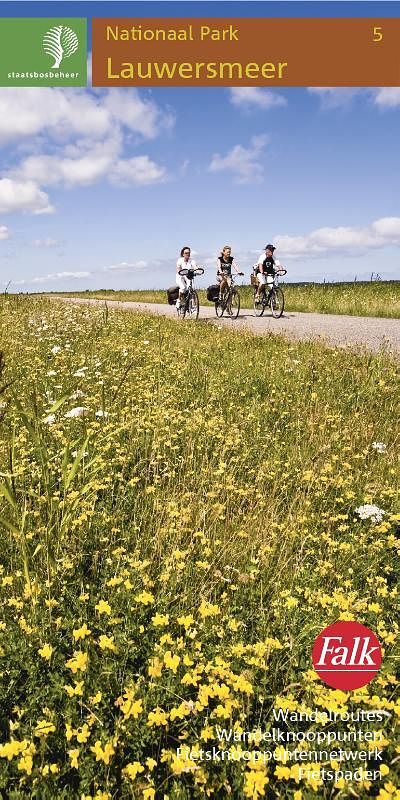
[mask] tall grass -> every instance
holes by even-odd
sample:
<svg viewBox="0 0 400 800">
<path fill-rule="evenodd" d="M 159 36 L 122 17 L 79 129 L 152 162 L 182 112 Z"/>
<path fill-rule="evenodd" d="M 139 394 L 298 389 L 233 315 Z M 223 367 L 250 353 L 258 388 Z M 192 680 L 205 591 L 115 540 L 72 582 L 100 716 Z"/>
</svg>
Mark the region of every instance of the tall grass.
<svg viewBox="0 0 400 800">
<path fill-rule="evenodd" d="M 376 281 L 372 282 L 294 284 L 281 282 L 285 295 L 285 303 L 287 311 L 293 311 L 317 313 L 396 318 L 400 318 L 400 281 Z M 67 296 L 92 297 L 140 302 L 161 303 L 166 302 L 166 292 L 162 290 L 104 290 L 93 291 L 62 293 Z M 243 308 L 251 308 L 253 304 L 253 290 L 251 286 L 238 284 Z M 207 300 L 205 290 L 199 290 L 200 304 L 212 306 Z"/>
<path fill-rule="evenodd" d="M 199 763 L 176 753 L 182 742 L 196 748 L 218 745 L 216 727 L 273 730 L 272 707 L 347 712 L 361 706 L 389 713 L 368 727 L 386 740 L 384 781 L 396 781 L 396 643 L 398 632 L 396 573 L 398 547 L 395 497 L 397 372 L 389 357 L 330 350 L 313 343 L 292 344 L 275 337 L 263 339 L 206 326 L 108 310 L 13 297 L 1 301 L 1 331 L 8 387 L 0 447 L 0 519 L 3 526 L 0 629 L 2 633 L 0 788 L 9 798 L 165 798 L 179 800 L 209 796 L 239 799 L 269 796 L 281 798 L 329 798 L 341 788 L 303 774 L 278 750 L 271 762 L 254 768 L 244 760 Z M 345 693 L 327 689 L 311 669 L 310 651 L 317 632 L 338 618 L 363 621 L 377 632 L 386 654 L 379 678 L 363 690 Z M 383 521 L 361 520 L 356 508 L 369 502 L 384 510 Z M 348 782 L 345 790 L 360 798 L 369 796 L 368 779 Z M 346 723 L 329 723 L 328 730 L 346 729 Z"/>
</svg>

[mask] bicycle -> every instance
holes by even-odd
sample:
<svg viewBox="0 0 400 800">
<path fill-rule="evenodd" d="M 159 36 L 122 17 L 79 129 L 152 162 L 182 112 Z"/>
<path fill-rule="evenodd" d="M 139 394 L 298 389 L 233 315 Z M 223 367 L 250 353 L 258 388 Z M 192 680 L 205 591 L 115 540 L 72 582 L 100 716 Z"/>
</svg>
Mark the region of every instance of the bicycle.
<svg viewBox="0 0 400 800">
<path fill-rule="evenodd" d="M 240 295 L 235 283 L 233 274 L 230 277 L 230 283 L 222 298 L 215 301 L 215 311 L 218 318 L 223 317 L 225 309 L 231 318 L 237 319 L 240 309 Z M 226 270 L 222 271 L 227 278 L 228 272 Z M 244 272 L 240 272 L 236 275 L 243 276 Z"/>
<path fill-rule="evenodd" d="M 199 300 L 198 295 L 193 286 L 193 281 L 195 277 L 204 274 L 204 270 L 201 266 L 194 269 L 190 269 L 184 268 L 180 270 L 178 274 L 187 278 L 189 285 L 184 293 L 184 300 L 182 301 L 177 309 L 178 316 L 184 319 L 187 313 L 192 319 L 197 320 L 199 315 Z"/>
<path fill-rule="evenodd" d="M 278 268 L 274 273 L 274 278 L 273 283 L 267 294 L 266 293 L 265 286 L 254 285 L 253 302 L 253 306 L 255 314 L 260 317 L 264 314 L 265 309 L 269 307 L 274 318 L 279 318 L 283 315 L 285 301 L 283 291 L 279 285 L 279 278 L 287 273 L 286 268 Z"/>
</svg>

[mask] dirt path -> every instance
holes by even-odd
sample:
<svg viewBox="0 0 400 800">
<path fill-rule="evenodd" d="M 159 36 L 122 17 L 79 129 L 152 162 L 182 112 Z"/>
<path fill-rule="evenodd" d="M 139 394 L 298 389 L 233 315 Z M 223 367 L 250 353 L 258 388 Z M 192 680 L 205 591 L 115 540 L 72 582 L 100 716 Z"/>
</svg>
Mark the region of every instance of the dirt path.
<svg viewBox="0 0 400 800">
<path fill-rule="evenodd" d="M 236 321 L 228 318 L 217 319 L 213 308 L 201 306 L 199 319 L 218 325 L 223 325 L 235 330 L 245 329 L 258 335 L 279 334 L 294 340 L 319 340 L 331 346 L 340 347 L 361 347 L 375 352 L 383 348 L 395 353 L 400 354 L 400 320 L 394 319 L 294 312 L 287 311 L 281 319 L 275 320 L 267 313 L 261 318 L 255 317 L 252 310 L 243 309 Z M 107 306 L 127 310 L 149 312 L 177 319 L 175 308 L 164 304 L 140 303 L 136 302 L 107 300 Z M 104 305 L 105 300 L 55 297 L 51 299 L 61 299 L 67 302 Z"/>
</svg>

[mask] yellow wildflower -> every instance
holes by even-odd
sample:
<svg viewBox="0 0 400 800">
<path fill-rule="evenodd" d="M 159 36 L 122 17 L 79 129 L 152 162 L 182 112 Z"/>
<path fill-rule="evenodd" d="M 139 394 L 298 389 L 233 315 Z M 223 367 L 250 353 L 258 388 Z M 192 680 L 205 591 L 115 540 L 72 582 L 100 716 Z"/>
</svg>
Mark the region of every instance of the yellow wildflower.
<svg viewBox="0 0 400 800">
<path fill-rule="evenodd" d="M 163 725 L 167 725 L 168 721 L 168 716 L 161 708 L 157 707 L 154 711 L 149 712 L 148 717 L 147 724 L 149 727 Z"/>
<path fill-rule="evenodd" d="M 169 616 L 168 614 L 164 615 L 162 614 L 156 613 L 156 615 L 152 617 L 152 622 L 154 626 L 164 626 L 169 624 Z"/>
<path fill-rule="evenodd" d="M 42 736 L 46 736 L 50 733 L 55 732 L 56 728 L 52 722 L 48 720 L 39 720 L 36 725 L 34 735 L 39 737 Z"/>
<path fill-rule="evenodd" d="M 191 614 L 187 614 L 189 615 L 177 617 L 177 620 L 178 624 L 184 626 L 186 630 L 187 629 L 193 624 L 195 620 Z"/>
<path fill-rule="evenodd" d="M 78 769 L 78 758 L 80 751 L 80 749 L 77 748 L 68 750 L 68 754 L 70 759 L 71 765 L 71 767 Z"/>
<path fill-rule="evenodd" d="M 178 665 L 179 665 L 181 658 L 177 655 L 172 655 L 171 651 L 169 649 L 164 655 L 164 663 L 166 667 L 170 669 L 176 674 Z"/>
<path fill-rule="evenodd" d="M 113 745 L 111 741 L 107 742 L 103 748 L 100 740 L 96 740 L 95 745 L 89 749 L 96 755 L 96 761 L 103 761 L 108 766 L 111 756 L 115 754 L 115 750 Z"/>
<path fill-rule="evenodd" d="M 245 780 L 243 790 L 244 796 L 253 800 L 257 800 L 258 797 L 264 797 L 265 791 L 265 787 L 269 781 L 267 776 L 264 771 L 256 769 L 251 769 L 245 776 Z"/>
<path fill-rule="evenodd" d="M 50 763 L 52 764 L 48 764 L 44 765 L 41 771 L 44 776 L 48 775 L 49 773 L 53 774 L 57 774 L 60 770 L 59 766 L 55 763 Z"/>
<path fill-rule="evenodd" d="M 71 727 L 70 723 L 66 723 L 65 726 L 66 733 L 66 737 L 67 741 L 70 741 L 74 735 L 73 732 L 72 725 Z"/>
<path fill-rule="evenodd" d="M 97 610 L 99 614 L 105 614 L 109 615 L 113 612 L 110 605 L 107 601 L 101 600 L 95 605 L 95 610 Z"/>
<path fill-rule="evenodd" d="M 129 778 L 132 780 L 136 779 L 137 774 L 143 772 L 144 768 L 139 762 L 135 761 L 127 764 L 123 771 L 127 776 Z"/>
<path fill-rule="evenodd" d="M 145 605 L 150 604 L 154 602 L 154 597 L 152 593 L 145 591 L 143 591 L 134 597 L 135 601 L 141 603 Z"/>
<path fill-rule="evenodd" d="M 79 681 L 81 682 L 75 682 L 75 686 L 68 685 L 64 685 L 64 688 L 67 693 L 69 697 L 78 696 L 83 696 L 83 691 L 84 681 Z"/>
<path fill-rule="evenodd" d="M 281 766 L 276 766 L 274 775 L 279 779 L 277 780 L 289 780 L 290 778 L 290 769 L 289 767 Z"/>
<path fill-rule="evenodd" d="M 165 644 L 168 644 L 173 645 L 174 643 L 174 641 L 170 633 L 165 633 L 160 637 L 160 641 L 159 642 L 161 646 Z"/>
<path fill-rule="evenodd" d="M 149 676 L 152 677 L 160 677 L 162 673 L 163 663 L 159 658 L 155 657 L 151 659 L 150 659 L 148 671 Z"/>
<path fill-rule="evenodd" d="M 72 632 L 73 637 L 75 641 L 82 639 L 91 634 L 91 631 L 87 626 L 85 622 L 79 629 L 74 629 Z"/>
<path fill-rule="evenodd" d="M 123 714 L 125 719 L 132 717 L 136 719 L 142 713 L 143 709 L 143 704 L 141 699 L 135 700 L 134 697 L 134 689 L 125 688 L 125 691 L 123 695 L 117 702 Z"/>
<path fill-rule="evenodd" d="M 46 660 L 50 661 L 54 648 L 50 645 L 51 644 L 45 643 L 42 648 L 38 649 L 38 654 L 43 658 Z"/>
<path fill-rule="evenodd" d="M 85 743 L 90 737 L 90 729 L 86 723 L 82 726 L 83 727 L 77 729 L 76 734 L 76 738 L 78 742 L 79 743 Z"/>
<path fill-rule="evenodd" d="M 118 648 L 117 647 L 114 643 L 114 637 L 110 637 L 106 635 L 102 635 L 99 637 L 99 641 L 98 643 L 101 649 L 104 650 L 110 650 L 114 652 L 118 652 Z"/>
<path fill-rule="evenodd" d="M 0 757 L 7 758 L 10 762 L 14 756 L 18 755 L 28 749 L 28 740 L 17 741 L 19 740 L 12 740 L 0 745 Z"/>
<path fill-rule="evenodd" d="M 66 667 L 71 670 L 75 675 L 77 671 L 86 671 L 88 657 L 87 654 L 80 651 L 74 651 L 73 657 L 66 662 Z"/>
<path fill-rule="evenodd" d="M 214 605 L 206 601 L 202 601 L 199 608 L 199 612 L 200 616 L 204 619 L 208 617 L 214 616 L 220 614 L 220 609 L 218 605 Z"/>
<path fill-rule="evenodd" d="M 18 762 L 18 770 L 25 771 L 29 776 L 32 772 L 33 764 L 33 760 L 32 755 L 28 754 L 24 754 Z"/>
</svg>

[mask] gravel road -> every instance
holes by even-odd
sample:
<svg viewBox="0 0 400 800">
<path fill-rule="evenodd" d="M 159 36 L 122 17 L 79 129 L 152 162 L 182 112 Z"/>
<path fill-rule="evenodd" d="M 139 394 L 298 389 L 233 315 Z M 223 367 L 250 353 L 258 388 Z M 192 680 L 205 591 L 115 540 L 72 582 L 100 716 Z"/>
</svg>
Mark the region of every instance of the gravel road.
<svg viewBox="0 0 400 800">
<path fill-rule="evenodd" d="M 245 329 L 258 335 L 279 334 L 294 340 L 318 340 L 330 346 L 345 348 L 364 348 L 377 352 L 383 348 L 396 354 L 400 354 L 400 320 L 394 319 L 294 312 L 286 311 L 281 319 L 275 320 L 267 313 L 261 318 L 255 317 L 253 311 L 248 309 L 242 309 L 238 318 L 234 320 L 224 317 L 218 320 L 212 307 L 201 306 L 199 319 L 215 324 L 226 326 L 233 330 Z M 107 305 L 125 310 L 149 312 L 177 319 L 175 307 L 164 304 L 140 303 L 136 302 L 107 300 Z M 67 302 L 104 305 L 105 300 L 75 298 L 54 297 L 51 299 L 61 299 Z"/>
</svg>

